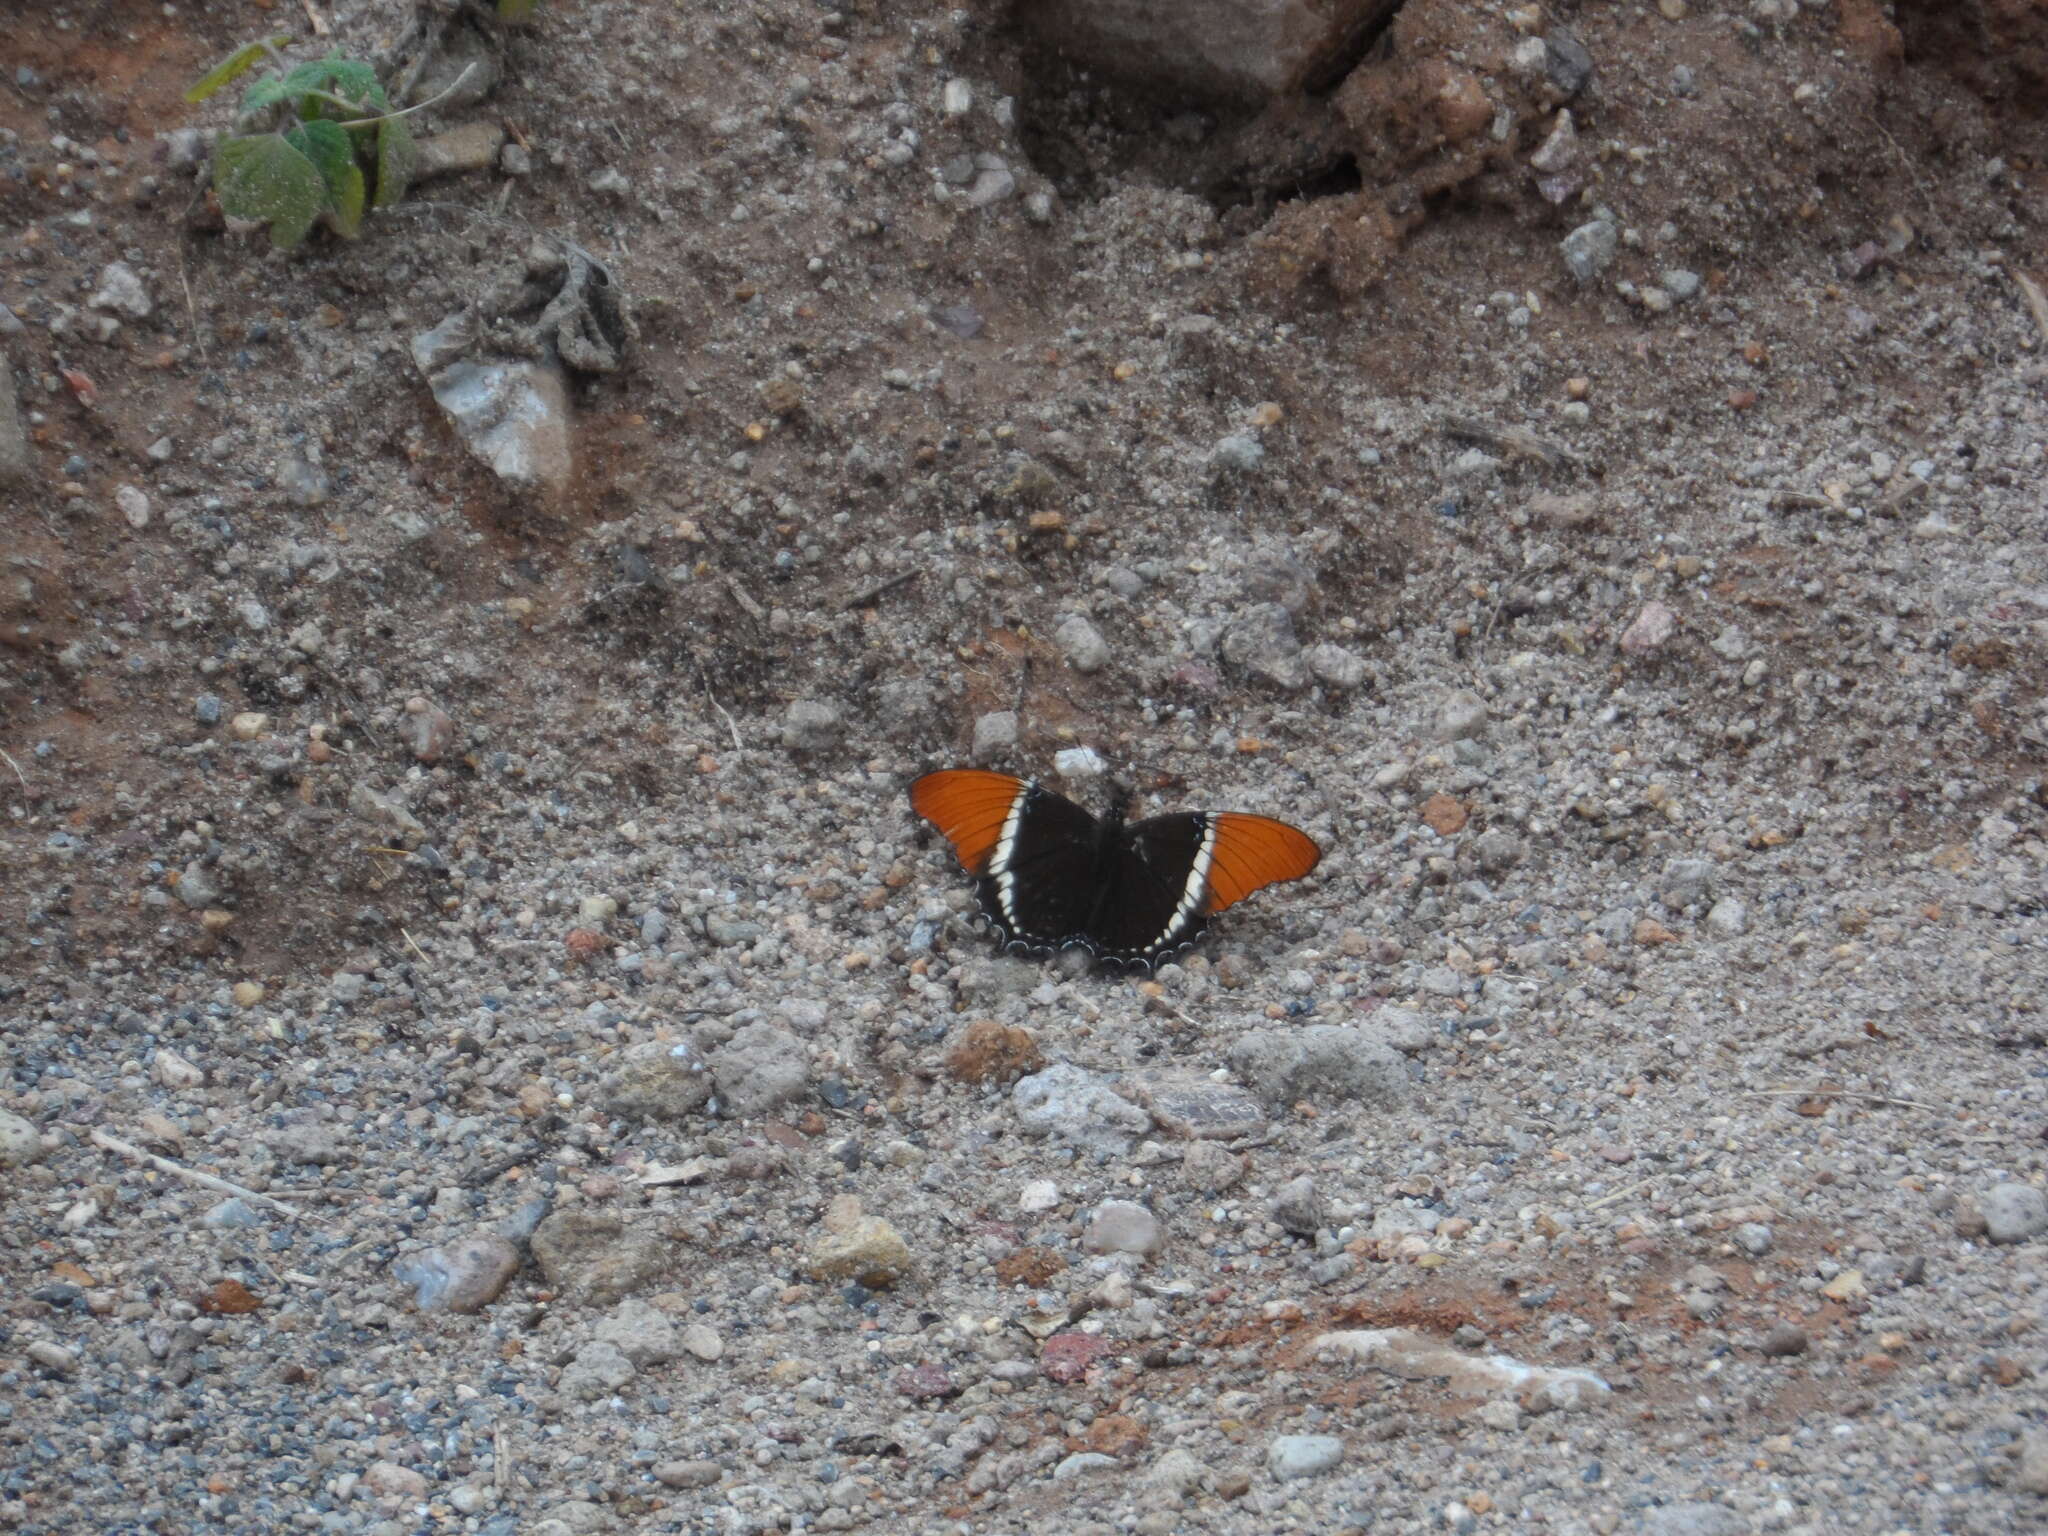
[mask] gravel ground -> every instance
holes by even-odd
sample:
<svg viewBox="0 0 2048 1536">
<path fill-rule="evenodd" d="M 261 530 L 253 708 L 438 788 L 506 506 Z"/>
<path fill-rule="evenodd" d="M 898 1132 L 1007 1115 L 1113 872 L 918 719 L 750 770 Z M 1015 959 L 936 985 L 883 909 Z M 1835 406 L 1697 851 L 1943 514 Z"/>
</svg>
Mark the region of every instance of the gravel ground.
<svg viewBox="0 0 2048 1536">
<path fill-rule="evenodd" d="M 1998 1532 L 2048 1521 L 2048 796 L 2048 306 L 2037 299 L 2048 191 L 2048 13 L 2024 0 L 1526 6 L 1410 0 L 1328 91 L 1231 105 L 1059 57 L 1000 8 L 769 0 L 751 8 L 555 4 L 494 55 L 491 96 L 423 115 L 423 136 L 485 122 L 488 154 L 342 241 L 283 256 L 209 216 L 194 179 L 227 108 L 182 106 L 184 85 L 287 8 L 92 5 L 1 17 L 0 482 L 0 1528 L 30 1532 L 779 1532 Z M 1262 892 L 1150 979 L 996 957 L 956 867 L 904 800 L 919 771 L 979 759 L 1100 798 L 1083 745 L 1159 808 L 1245 809 L 1296 821 L 1327 850 L 1312 879 Z M 630 324 L 599 303 L 568 373 L 553 470 L 493 473 L 438 404 L 441 321 L 479 315 L 512 358 L 553 356 L 515 296 L 588 260 L 629 297 Z M 378 0 L 321 10 L 337 45 L 375 54 L 409 11 Z"/>
</svg>

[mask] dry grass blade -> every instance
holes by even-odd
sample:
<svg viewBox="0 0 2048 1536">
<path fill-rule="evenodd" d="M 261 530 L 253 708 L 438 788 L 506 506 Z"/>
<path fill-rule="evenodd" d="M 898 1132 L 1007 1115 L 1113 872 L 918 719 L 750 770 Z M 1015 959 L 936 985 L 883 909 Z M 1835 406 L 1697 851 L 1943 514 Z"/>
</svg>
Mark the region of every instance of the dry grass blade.
<svg viewBox="0 0 2048 1536">
<path fill-rule="evenodd" d="M 91 1132 L 92 1143 L 136 1161 L 146 1164 L 169 1176 L 264 1206 L 296 1219 L 302 1214 L 299 1209 L 282 1201 L 219 1177 L 190 1168 L 154 1154 L 101 1130 Z"/>
</svg>

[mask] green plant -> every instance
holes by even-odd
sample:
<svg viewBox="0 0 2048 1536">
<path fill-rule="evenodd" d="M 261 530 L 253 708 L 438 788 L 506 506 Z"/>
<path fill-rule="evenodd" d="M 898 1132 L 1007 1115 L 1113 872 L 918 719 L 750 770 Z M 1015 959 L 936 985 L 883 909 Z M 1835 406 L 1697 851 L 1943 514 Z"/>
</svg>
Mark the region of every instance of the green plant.
<svg viewBox="0 0 2048 1536">
<path fill-rule="evenodd" d="M 344 237 L 355 237 L 366 209 L 392 206 L 403 197 L 418 155 L 403 113 L 395 112 L 371 65 L 334 53 L 317 60 L 289 66 L 277 49 L 289 39 L 279 36 L 244 45 L 217 64 L 186 92 L 187 101 L 198 103 L 266 60 L 274 66 L 248 88 L 241 104 L 240 125 L 255 129 L 222 139 L 215 151 L 212 177 L 221 206 L 229 215 L 268 222 L 273 243 L 282 249 L 298 245 L 320 219 Z"/>
</svg>

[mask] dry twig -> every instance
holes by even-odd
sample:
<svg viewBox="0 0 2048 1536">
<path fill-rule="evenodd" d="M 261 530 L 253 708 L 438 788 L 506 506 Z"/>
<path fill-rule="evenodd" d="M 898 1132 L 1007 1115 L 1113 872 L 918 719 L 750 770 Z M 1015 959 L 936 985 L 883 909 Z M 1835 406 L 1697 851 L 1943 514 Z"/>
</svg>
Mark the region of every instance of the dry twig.
<svg viewBox="0 0 2048 1536">
<path fill-rule="evenodd" d="M 841 612 L 849 612 L 874 605 L 883 596 L 915 579 L 921 573 L 914 569 L 899 573 L 847 600 L 841 606 Z"/>
<path fill-rule="evenodd" d="M 144 1150 L 104 1131 L 95 1129 L 90 1138 L 95 1144 L 136 1161 L 145 1163 L 168 1175 L 197 1185 L 263 1205 L 295 1219 L 301 1216 L 299 1209 L 284 1202 L 211 1174 L 187 1167 Z"/>
<path fill-rule="evenodd" d="M 2023 270 L 2013 268 L 2012 274 L 2043 336 L 2044 342 L 2048 342 L 2048 295 L 2040 283 Z"/>
<path fill-rule="evenodd" d="M 1647 1188 L 1654 1183 L 1660 1175 L 1653 1175 L 1623 1189 L 1586 1204 L 1584 1208 L 1589 1211 L 1602 1209 L 1628 1198 Z"/>
<path fill-rule="evenodd" d="M 1878 1104 L 1919 1109 L 1939 1113 L 1938 1106 L 1886 1095 L 1842 1089 L 1820 1087 L 1816 1088 L 1790 1088 L 1752 1091 L 1743 1096 L 1751 1098 L 1785 1097 L 1853 1099 Z"/>
<path fill-rule="evenodd" d="M 1456 415 L 1448 415 L 1439 419 L 1438 428 L 1446 435 L 1458 440 L 1474 442 L 1512 456 L 1532 459 L 1547 467 L 1578 464 L 1578 456 L 1562 446 L 1540 436 L 1526 427 L 1516 426 L 1501 427 L 1480 419 Z"/>
</svg>

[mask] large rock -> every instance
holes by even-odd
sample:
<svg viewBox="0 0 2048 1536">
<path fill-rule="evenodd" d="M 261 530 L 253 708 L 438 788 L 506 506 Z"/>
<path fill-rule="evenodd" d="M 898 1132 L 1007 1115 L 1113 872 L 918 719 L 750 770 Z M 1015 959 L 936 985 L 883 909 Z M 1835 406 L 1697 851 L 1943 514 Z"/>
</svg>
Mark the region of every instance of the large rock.
<svg viewBox="0 0 2048 1536">
<path fill-rule="evenodd" d="M 682 1346 L 675 1326 L 667 1315 L 647 1301 L 628 1297 L 596 1325 L 594 1339 L 612 1345 L 637 1369 L 667 1363 L 678 1357 Z"/>
<path fill-rule="evenodd" d="M 2048 1230 L 2048 1197 L 2040 1188 L 2016 1182 L 2009 1182 L 1993 1187 L 1980 1200 L 1989 1238 L 1993 1243 L 2008 1244 L 2023 1242 Z"/>
<path fill-rule="evenodd" d="M 629 1382 L 636 1373 L 635 1366 L 617 1346 L 608 1340 L 597 1339 L 583 1346 L 572 1363 L 564 1369 L 559 1380 L 560 1390 L 573 1400 L 587 1402 L 615 1393 Z"/>
<path fill-rule="evenodd" d="M 797 1036 L 764 1021 L 747 1025 L 709 1055 L 712 1071 L 727 1114 L 741 1118 L 757 1117 L 800 1095 L 808 1086 L 809 1066 L 808 1050 Z"/>
<path fill-rule="evenodd" d="M 852 1280 L 872 1290 L 892 1286 L 911 1268 L 912 1258 L 904 1239 L 890 1223 L 879 1217 L 857 1216 L 822 1234 L 812 1247 L 807 1266 L 814 1277 L 829 1284 Z"/>
<path fill-rule="evenodd" d="M 19 1167 L 38 1161 L 43 1154 L 39 1133 L 33 1123 L 10 1112 L 0 1110 L 0 1167 Z"/>
<path fill-rule="evenodd" d="M 1388 1108 L 1404 1100 L 1412 1082 L 1401 1056 L 1378 1033 L 1335 1025 L 1314 1025 L 1303 1028 L 1256 1030 L 1241 1036 L 1228 1052 L 1231 1069 L 1268 1104 L 1288 1105 L 1304 1099 L 1320 1103 L 1355 1103 Z"/>
<path fill-rule="evenodd" d="M 496 1299 L 521 1265 L 519 1250 L 506 1237 L 494 1232 L 483 1232 L 404 1258 L 394 1265 L 393 1273 L 402 1283 L 415 1287 L 418 1310 L 474 1313 Z"/>
<path fill-rule="evenodd" d="M 1012 1103 L 1026 1136 L 1046 1136 L 1087 1150 L 1122 1155 L 1129 1151 L 1134 1137 L 1150 1130 L 1152 1121 L 1146 1112 L 1114 1092 L 1104 1079 L 1070 1064 L 1056 1064 L 1037 1074 L 1019 1079 L 1012 1091 Z"/>
<path fill-rule="evenodd" d="M 496 359 L 482 362 L 466 356 L 473 338 L 473 324 L 459 314 L 412 339 L 413 359 L 470 451 L 513 489 L 557 494 L 568 486 L 572 468 L 567 390 L 563 371 L 550 361 Z"/>
<path fill-rule="evenodd" d="M 1354 57 L 1371 28 L 1397 8 L 1400 0 L 1038 0 L 1017 9 L 1018 20 L 1057 52 L 1106 75 L 1179 93 L 1253 100 L 1327 82 Z"/>
<path fill-rule="evenodd" d="M 651 1235 L 630 1231 L 619 1217 L 585 1209 L 574 1208 L 554 1213 L 539 1224 L 532 1237 L 532 1252 L 549 1284 L 577 1301 L 598 1306 L 609 1306 L 667 1274 L 671 1262 L 661 1243 Z"/>
<path fill-rule="evenodd" d="M 26 429 L 17 397 L 11 368 L 5 356 L 0 354 L 0 485 L 20 484 L 29 478 L 32 462 Z"/>
<path fill-rule="evenodd" d="M 628 1047 L 620 1054 L 618 1067 L 602 1082 L 599 1097 L 609 1114 L 678 1123 L 701 1112 L 713 1094 L 715 1084 L 706 1059 L 688 1042 L 644 1041 Z"/>
</svg>

